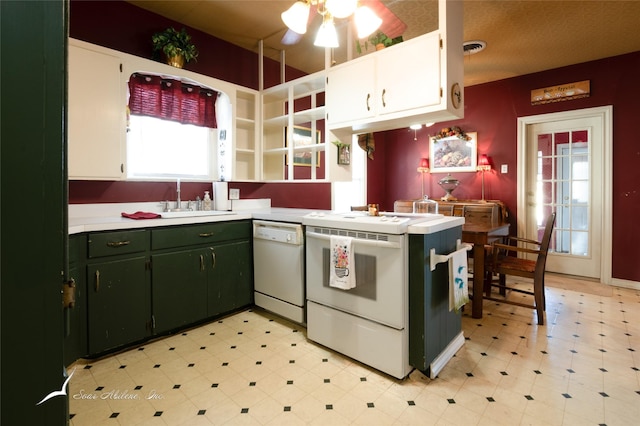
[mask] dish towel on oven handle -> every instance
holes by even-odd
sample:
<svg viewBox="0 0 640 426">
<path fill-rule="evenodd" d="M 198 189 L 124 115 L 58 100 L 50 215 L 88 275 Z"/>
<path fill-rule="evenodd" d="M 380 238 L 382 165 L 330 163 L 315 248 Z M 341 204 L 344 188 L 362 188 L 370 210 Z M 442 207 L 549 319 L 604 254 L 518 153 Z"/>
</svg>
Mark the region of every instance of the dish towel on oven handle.
<svg viewBox="0 0 640 426">
<path fill-rule="evenodd" d="M 449 310 L 455 309 L 457 313 L 463 305 L 469 302 L 468 283 L 468 271 L 467 248 L 461 248 L 449 255 L 449 284 L 450 288 L 449 295 Z"/>
<path fill-rule="evenodd" d="M 330 270 L 330 276 L 329 283 L 330 287 L 341 288 L 339 289 L 348 290 L 356 287 L 355 266 L 355 257 L 353 251 L 353 241 L 351 237 L 339 236 L 334 235 L 330 237 L 330 249 L 331 255 L 329 268 Z"/>
</svg>

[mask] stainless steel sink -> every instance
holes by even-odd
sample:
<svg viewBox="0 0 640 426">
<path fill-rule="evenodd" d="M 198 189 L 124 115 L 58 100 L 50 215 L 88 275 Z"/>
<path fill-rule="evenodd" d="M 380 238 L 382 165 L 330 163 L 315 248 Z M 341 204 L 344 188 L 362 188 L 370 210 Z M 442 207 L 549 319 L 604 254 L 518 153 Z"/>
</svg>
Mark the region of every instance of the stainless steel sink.
<svg viewBox="0 0 640 426">
<path fill-rule="evenodd" d="M 197 210 L 186 210 L 177 210 L 166 212 L 160 212 L 162 218 L 177 218 L 192 217 L 209 216 L 232 215 L 237 214 L 232 211 L 219 211 Z"/>
</svg>

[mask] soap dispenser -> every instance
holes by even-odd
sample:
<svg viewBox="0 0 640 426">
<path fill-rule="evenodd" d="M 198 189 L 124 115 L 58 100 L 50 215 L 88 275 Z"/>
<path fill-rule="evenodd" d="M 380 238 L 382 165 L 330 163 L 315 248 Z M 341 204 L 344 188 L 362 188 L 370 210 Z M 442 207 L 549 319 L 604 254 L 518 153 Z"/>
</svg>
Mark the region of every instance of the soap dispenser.
<svg viewBox="0 0 640 426">
<path fill-rule="evenodd" d="M 203 206 L 203 210 L 207 210 L 207 211 L 212 209 L 212 201 L 209 194 L 209 191 L 205 191 L 204 193 Z"/>
</svg>

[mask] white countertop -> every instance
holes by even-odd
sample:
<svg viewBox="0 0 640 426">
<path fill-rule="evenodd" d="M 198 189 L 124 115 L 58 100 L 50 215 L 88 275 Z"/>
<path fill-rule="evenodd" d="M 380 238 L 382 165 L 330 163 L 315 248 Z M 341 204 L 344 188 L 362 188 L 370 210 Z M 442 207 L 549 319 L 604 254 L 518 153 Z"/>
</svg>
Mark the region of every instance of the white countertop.
<svg viewBox="0 0 640 426">
<path fill-rule="evenodd" d="M 289 208 L 269 208 L 270 203 L 261 203 L 252 201 L 238 206 L 238 210 L 218 213 L 225 213 L 216 215 L 172 218 L 142 219 L 131 219 L 120 216 L 122 212 L 129 213 L 134 213 L 138 211 L 150 212 L 162 214 L 160 203 L 110 203 L 69 205 L 69 234 L 113 230 L 120 230 L 191 224 L 250 219 L 255 219 L 294 223 L 302 223 L 302 219 L 305 215 L 317 210 Z"/>
<path fill-rule="evenodd" d="M 114 230 L 121 230 L 204 223 L 252 219 L 302 224 L 304 217 L 311 213 L 323 212 L 316 209 L 282 208 L 264 207 L 264 204 L 250 203 L 247 210 L 237 210 L 215 215 L 172 218 L 144 219 L 137 220 L 121 217 L 121 212 L 132 213 L 139 211 L 162 213 L 158 210 L 158 203 L 107 203 L 103 204 L 77 205 L 69 205 L 69 234 Z M 407 230 L 408 234 L 430 234 L 464 224 L 464 218 L 444 216 L 430 221 L 409 224 Z"/>
<path fill-rule="evenodd" d="M 444 217 L 435 220 L 413 224 L 409 225 L 407 232 L 410 234 L 429 234 L 437 232 L 457 226 L 462 226 L 465 222 L 464 217 L 450 216 L 442 216 Z"/>
<path fill-rule="evenodd" d="M 81 217 L 69 218 L 69 234 L 75 234 L 85 232 L 113 230 L 120 230 L 166 226 L 191 224 L 217 222 L 234 220 L 251 219 L 252 217 L 251 212 L 236 212 L 230 214 L 211 216 L 206 216 L 171 218 L 145 219 L 131 219 L 118 216 L 92 217 Z"/>
</svg>

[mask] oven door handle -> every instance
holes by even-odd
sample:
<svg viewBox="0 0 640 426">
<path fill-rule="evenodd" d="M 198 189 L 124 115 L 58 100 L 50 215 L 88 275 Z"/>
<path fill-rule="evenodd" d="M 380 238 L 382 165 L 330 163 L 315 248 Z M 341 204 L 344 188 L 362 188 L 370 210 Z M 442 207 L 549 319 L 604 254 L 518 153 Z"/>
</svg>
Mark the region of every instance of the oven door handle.
<svg viewBox="0 0 640 426">
<path fill-rule="evenodd" d="M 397 242 L 393 242 L 374 240 L 370 240 L 357 238 L 353 238 L 353 243 L 358 245 L 383 248 L 398 249 L 402 248 L 401 244 Z M 306 234 L 307 238 L 313 238 L 323 240 L 330 241 L 331 236 L 310 231 L 307 231 Z"/>
</svg>

